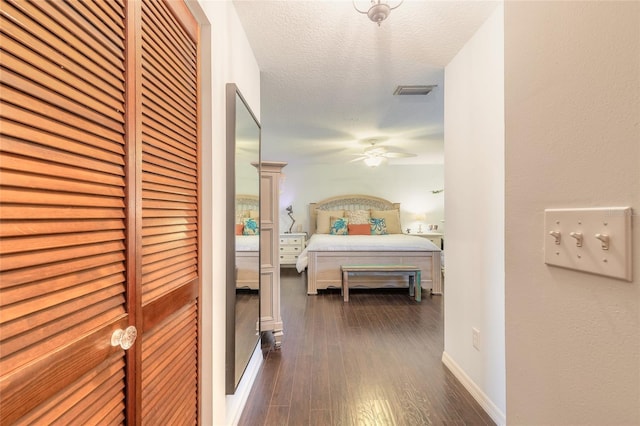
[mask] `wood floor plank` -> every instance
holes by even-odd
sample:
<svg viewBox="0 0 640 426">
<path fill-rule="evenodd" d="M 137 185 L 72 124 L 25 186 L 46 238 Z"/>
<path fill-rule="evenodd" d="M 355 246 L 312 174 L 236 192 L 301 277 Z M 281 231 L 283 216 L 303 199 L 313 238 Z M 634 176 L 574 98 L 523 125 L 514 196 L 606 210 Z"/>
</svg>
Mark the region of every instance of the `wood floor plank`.
<svg viewBox="0 0 640 426">
<path fill-rule="evenodd" d="M 344 303 L 339 291 L 325 291 L 316 296 L 307 296 L 305 276 L 284 268 L 281 273 L 282 314 L 285 331 L 281 350 L 273 350 L 273 339 L 264 339 L 262 346 L 265 358 L 238 425 L 323 425 L 491 425 L 495 424 L 441 361 L 444 344 L 442 296 L 424 297 L 421 303 L 417 303 L 406 295 L 406 290 L 354 290 L 350 295 L 350 303 Z"/>
</svg>

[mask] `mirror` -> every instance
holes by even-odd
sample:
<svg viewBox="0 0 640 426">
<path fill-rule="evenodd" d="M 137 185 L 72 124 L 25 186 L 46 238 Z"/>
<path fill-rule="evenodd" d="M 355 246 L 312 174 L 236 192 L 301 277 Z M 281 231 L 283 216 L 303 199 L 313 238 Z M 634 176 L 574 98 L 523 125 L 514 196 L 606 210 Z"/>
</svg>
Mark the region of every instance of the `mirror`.
<svg viewBox="0 0 640 426">
<path fill-rule="evenodd" d="M 226 91 L 227 179 L 227 237 L 226 321 L 226 394 L 234 393 L 259 340 L 259 294 L 260 272 L 259 244 L 260 140 L 260 125 L 235 84 L 227 84 Z"/>
</svg>

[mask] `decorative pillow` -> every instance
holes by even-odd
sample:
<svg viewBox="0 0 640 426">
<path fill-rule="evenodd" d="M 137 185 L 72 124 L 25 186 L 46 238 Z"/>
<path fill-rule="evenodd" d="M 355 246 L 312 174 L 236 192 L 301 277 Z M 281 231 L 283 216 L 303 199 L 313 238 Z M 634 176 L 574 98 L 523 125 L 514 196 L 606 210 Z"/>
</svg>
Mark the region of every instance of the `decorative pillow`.
<svg viewBox="0 0 640 426">
<path fill-rule="evenodd" d="M 370 214 L 369 210 L 346 210 L 344 216 L 349 219 L 349 224 L 369 224 Z"/>
<path fill-rule="evenodd" d="M 351 235 L 371 235 L 371 227 L 370 223 L 362 224 L 353 224 L 349 223 L 348 226 L 348 234 Z"/>
<path fill-rule="evenodd" d="M 331 211 L 327 210 L 317 210 L 316 229 L 316 233 L 323 234 L 329 234 L 330 230 L 330 219 L 333 215 L 333 217 L 344 217 L 344 210 Z"/>
<path fill-rule="evenodd" d="M 246 213 L 245 211 L 236 211 L 236 214 L 235 219 L 238 224 L 242 223 L 244 219 L 249 217 Z"/>
<path fill-rule="evenodd" d="M 329 233 L 332 235 L 348 235 L 348 219 L 341 217 L 330 217 L 330 224 L 331 224 Z"/>
<path fill-rule="evenodd" d="M 244 224 L 236 224 L 235 227 L 235 235 L 243 235 Z"/>
<path fill-rule="evenodd" d="M 388 234 L 387 229 L 386 222 L 384 218 L 371 218 L 370 221 L 370 234 L 373 235 L 384 235 Z"/>
<path fill-rule="evenodd" d="M 400 217 L 398 208 L 393 210 L 384 210 L 380 211 L 376 210 L 371 210 L 371 218 L 380 218 L 385 219 L 387 229 L 387 233 L 392 234 L 401 234 L 402 232 L 400 221 Z"/>
<path fill-rule="evenodd" d="M 252 218 L 248 218 L 243 220 L 243 235 L 258 235 L 259 233 L 259 227 L 258 222 L 254 219 Z"/>
</svg>

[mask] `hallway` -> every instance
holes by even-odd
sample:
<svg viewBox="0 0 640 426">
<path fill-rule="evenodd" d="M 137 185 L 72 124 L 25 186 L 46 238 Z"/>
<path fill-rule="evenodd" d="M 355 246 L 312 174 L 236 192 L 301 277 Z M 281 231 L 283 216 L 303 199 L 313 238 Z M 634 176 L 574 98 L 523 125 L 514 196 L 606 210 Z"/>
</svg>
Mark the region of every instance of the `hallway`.
<svg viewBox="0 0 640 426">
<path fill-rule="evenodd" d="M 305 274 L 297 275 L 293 269 L 283 269 L 281 273 L 282 314 L 285 332 L 281 350 L 268 352 L 254 384 L 239 425 L 297 425 L 493 425 L 493 422 L 441 362 L 443 347 L 443 302 L 441 296 L 425 297 L 419 305 L 410 299 L 405 290 L 353 291 L 349 303 L 344 304 L 338 290 L 308 297 L 305 292 Z"/>
</svg>

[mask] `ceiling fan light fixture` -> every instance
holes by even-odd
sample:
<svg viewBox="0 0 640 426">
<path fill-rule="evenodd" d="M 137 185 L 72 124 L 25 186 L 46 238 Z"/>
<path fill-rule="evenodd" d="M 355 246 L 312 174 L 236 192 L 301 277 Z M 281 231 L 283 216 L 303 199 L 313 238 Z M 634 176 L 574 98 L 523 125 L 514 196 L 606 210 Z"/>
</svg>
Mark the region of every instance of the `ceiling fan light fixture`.
<svg viewBox="0 0 640 426">
<path fill-rule="evenodd" d="M 371 0 L 371 5 L 367 11 L 360 10 L 357 6 L 355 0 L 353 0 L 353 5 L 356 11 L 363 14 L 367 15 L 371 21 L 377 23 L 379 27 L 384 20 L 390 15 L 391 10 L 395 9 L 401 5 L 404 0 L 400 0 L 400 1 L 396 6 L 392 7 L 386 1 L 382 0 Z"/>
<path fill-rule="evenodd" d="M 438 85 L 398 85 L 393 94 L 394 95 L 402 96 L 407 95 L 426 95 L 430 93 Z"/>
<path fill-rule="evenodd" d="M 382 163 L 383 159 L 382 157 L 376 156 L 371 156 L 373 157 L 368 157 L 363 160 L 366 165 L 373 168 L 378 166 Z"/>
</svg>

